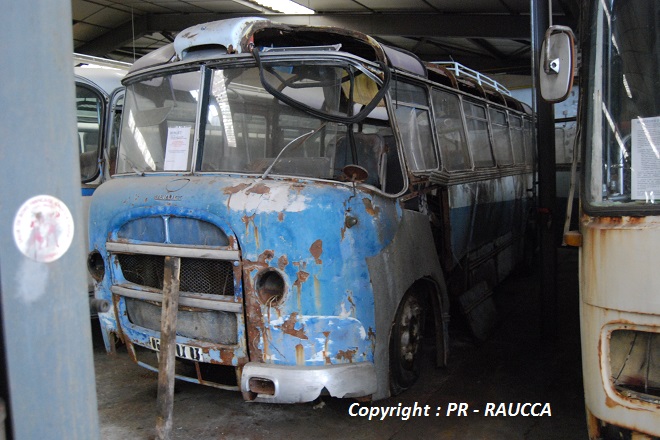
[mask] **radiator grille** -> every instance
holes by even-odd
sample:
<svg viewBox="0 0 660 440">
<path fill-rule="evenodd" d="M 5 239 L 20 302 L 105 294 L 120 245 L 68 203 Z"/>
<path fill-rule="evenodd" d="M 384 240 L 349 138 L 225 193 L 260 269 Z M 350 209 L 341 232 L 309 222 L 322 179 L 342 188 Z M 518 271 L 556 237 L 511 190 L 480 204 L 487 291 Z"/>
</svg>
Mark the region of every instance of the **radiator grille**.
<svg viewBox="0 0 660 440">
<path fill-rule="evenodd" d="M 191 258 L 181 258 L 180 291 L 216 295 L 234 295 L 234 278 L 233 265 L 231 261 Z M 164 267 L 164 257 L 160 256 L 136 254 L 117 254 L 118 261 L 125 279 L 130 282 L 144 286 L 159 289 L 163 289 Z"/>
</svg>

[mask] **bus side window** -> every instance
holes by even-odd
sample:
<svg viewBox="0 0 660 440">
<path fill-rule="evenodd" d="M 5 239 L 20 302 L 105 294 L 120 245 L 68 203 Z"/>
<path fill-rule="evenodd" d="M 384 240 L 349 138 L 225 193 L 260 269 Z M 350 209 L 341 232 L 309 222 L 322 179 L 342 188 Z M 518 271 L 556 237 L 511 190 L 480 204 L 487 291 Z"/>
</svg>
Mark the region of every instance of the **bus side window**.
<svg viewBox="0 0 660 440">
<path fill-rule="evenodd" d="M 513 151 L 513 157 L 515 164 L 524 164 L 524 139 L 522 119 L 520 116 L 509 113 L 510 131 L 511 140 Z"/>
<path fill-rule="evenodd" d="M 463 101 L 463 106 L 465 114 L 467 126 L 469 147 L 471 151 L 475 167 L 480 168 L 495 167 L 491 146 L 485 107 L 468 101 Z"/>
<path fill-rule="evenodd" d="M 510 140 L 509 129 L 509 124 L 507 118 L 507 114 L 501 110 L 493 108 L 489 108 L 489 113 L 492 131 L 493 149 L 496 160 L 498 165 L 502 166 L 513 165 L 513 154 Z"/>
<path fill-rule="evenodd" d="M 432 133 L 428 98 L 424 88 L 410 84 L 398 82 L 392 93 L 395 100 L 395 111 L 396 121 L 402 140 L 404 153 L 411 171 L 433 170 L 439 168 L 439 161 L 436 153 L 435 144 Z"/>
<path fill-rule="evenodd" d="M 438 141 L 445 168 L 449 171 L 454 171 L 470 169 L 471 167 L 463 123 L 460 110 L 459 99 L 457 95 L 452 94 L 436 89 L 432 89 L 432 99 L 435 123 L 438 137 Z"/>
</svg>

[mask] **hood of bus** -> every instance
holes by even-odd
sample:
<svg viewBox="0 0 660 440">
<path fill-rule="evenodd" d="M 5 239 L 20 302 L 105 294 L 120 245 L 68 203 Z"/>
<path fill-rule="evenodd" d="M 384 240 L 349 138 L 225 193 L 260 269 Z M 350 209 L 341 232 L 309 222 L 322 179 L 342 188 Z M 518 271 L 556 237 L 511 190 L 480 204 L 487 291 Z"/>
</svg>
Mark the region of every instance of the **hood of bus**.
<svg viewBox="0 0 660 440">
<path fill-rule="evenodd" d="M 218 227 L 229 228 L 239 243 L 243 259 L 254 261 L 264 257 L 263 253 L 272 251 L 274 260 L 284 257 L 288 262 L 328 259 L 325 263 L 337 263 L 336 257 L 348 258 L 352 256 L 363 258 L 375 255 L 391 241 L 402 213 L 392 200 L 375 193 L 329 182 L 270 180 L 236 177 L 176 177 L 153 176 L 134 178 L 116 178 L 100 187 L 95 193 L 90 210 L 90 224 L 97 233 L 110 234 L 124 223 L 138 215 L 145 216 L 171 215 L 184 217 L 194 215 L 211 223 L 221 222 Z M 95 247 L 108 239 L 110 235 L 90 237 Z"/>
<path fill-rule="evenodd" d="M 371 347 L 375 326 L 373 293 L 366 259 L 381 252 L 394 238 L 402 213 L 397 203 L 376 193 L 336 183 L 294 180 L 262 180 L 253 178 L 220 176 L 148 176 L 115 178 L 101 186 L 94 195 L 90 210 L 90 248 L 99 250 L 105 256 L 105 242 L 117 240 L 117 232 L 128 222 L 141 218 L 165 216 L 186 218 L 191 217 L 213 224 L 226 234 L 230 243 L 235 243 L 240 251 L 242 268 L 242 286 L 248 324 L 248 338 L 260 340 L 250 351 L 264 351 L 264 360 L 281 361 L 281 357 L 294 356 L 303 345 L 307 352 L 302 357 L 328 363 L 317 354 L 323 351 L 316 345 L 332 344 L 327 336 L 354 333 L 358 339 L 334 350 L 336 354 L 347 356 L 344 360 L 372 360 Z M 286 292 L 282 301 L 274 307 L 259 302 L 255 287 L 256 279 L 263 270 L 277 270 L 285 280 Z M 291 355 L 278 355 L 278 350 Z"/>
</svg>

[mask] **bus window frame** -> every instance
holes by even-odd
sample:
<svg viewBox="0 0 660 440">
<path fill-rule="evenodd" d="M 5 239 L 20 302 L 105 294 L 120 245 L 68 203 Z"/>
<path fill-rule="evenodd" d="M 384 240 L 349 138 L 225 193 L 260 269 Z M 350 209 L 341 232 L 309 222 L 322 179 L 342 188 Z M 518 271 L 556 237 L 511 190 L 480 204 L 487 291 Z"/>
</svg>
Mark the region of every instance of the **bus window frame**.
<svg viewBox="0 0 660 440">
<path fill-rule="evenodd" d="M 455 97 L 458 111 L 458 120 L 461 128 L 455 131 L 462 134 L 463 147 L 462 149 L 467 161 L 464 168 L 458 169 L 450 169 L 446 167 L 449 159 L 443 156 L 445 155 L 443 145 L 440 141 L 436 123 L 433 124 L 436 134 L 436 141 L 441 160 L 441 168 L 448 173 L 462 173 L 475 170 L 472 152 L 469 146 L 467 128 L 465 114 L 462 101 L 462 94 L 456 90 L 443 88 L 436 86 L 432 86 L 430 91 L 431 95 L 432 114 L 435 123 L 436 111 L 433 102 L 433 92 L 436 91 L 445 95 L 449 95 Z"/>
<path fill-rule="evenodd" d="M 594 164 L 593 149 L 600 147 L 599 158 L 602 154 L 602 127 L 608 122 L 604 122 L 600 104 L 597 111 L 601 113 L 597 136 L 594 130 L 594 116 L 595 110 L 589 113 L 589 106 L 580 106 L 577 123 L 584 126 L 577 135 L 584 172 L 580 173 L 580 198 L 582 210 L 585 214 L 595 217 L 621 217 L 628 216 L 635 217 L 660 216 L 660 203 L 648 203 L 629 201 L 622 203 L 603 205 L 598 204 L 588 192 L 591 188 L 592 173 L 591 168 Z M 585 90 L 588 96 L 595 96 L 596 91 L 601 91 L 606 84 L 597 84 L 597 76 L 593 76 L 594 70 L 599 71 L 595 64 L 599 57 L 602 63 L 602 55 L 596 55 L 598 50 L 602 50 L 602 32 L 612 33 L 603 30 L 598 25 L 599 36 L 585 36 L 589 40 L 585 44 L 589 44 L 589 50 L 582 51 L 581 65 L 586 67 L 588 75 L 580 76 L 580 90 Z M 603 14 L 602 9 L 591 10 L 591 16 L 587 19 L 590 25 L 595 24 L 599 13 Z M 595 137 L 598 136 L 597 145 L 593 145 Z M 595 40 L 601 38 L 600 42 Z"/>
<path fill-rule="evenodd" d="M 497 168 L 506 167 L 511 167 L 516 165 L 513 150 L 510 133 L 511 127 L 509 119 L 509 113 L 506 108 L 501 108 L 501 107 L 489 104 L 487 107 L 487 115 L 489 122 L 489 128 L 491 139 L 491 148 Z M 500 146 L 496 144 L 496 136 L 494 131 L 496 126 L 506 133 L 507 138 L 508 150 L 510 154 L 510 163 L 500 162 L 497 152 Z M 492 112 L 501 113 L 504 117 L 504 125 L 493 121 Z"/>
<path fill-rule="evenodd" d="M 480 169 L 484 170 L 495 169 L 499 168 L 495 157 L 493 149 L 492 132 L 489 116 L 487 101 L 481 102 L 475 99 L 464 98 L 462 100 L 462 112 L 464 116 L 465 127 L 467 135 L 467 139 L 468 147 L 471 153 L 473 169 L 476 171 Z M 482 122 L 485 122 L 487 133 L 486 139 L 488 139 L 488 150 L 490 154 L 492 165 L 485 166 L 477 165 L 475 158 L 475 148 L 470 138 L 470 128 L 467 123 L 470 119 Z M 468 115 L 465 109 L 466 103 L 484 109 L 484 118 Z"/>
<path fill-rule="evenodd" d="M 76 96 L 76 102 L 78 99 L 78 89 L 81 88 L 90 92 L 97 97 L 97 105 L 100 105 L 100 109 L 96 115 L 98 125 L 96 155 L 96 165 L 94 173 L 88 177 L 82 175 L 81 169 L 80 180 L 81 184 L 87 184 L 92 183 L 98 178 L 101 173 L 101 167 L 100 160 L 102 159 L 104 140 L 105 127 L 108 125 L 106 120 L 108 105 L 108 98 L 105 93 L 83 78 L 77 78 L 75 82 Z M 76 107 L 77 140 L 78 138 L 78 153 L 81 159 L 85 151 L 82 151 L 83 146 L 81 136 L 81 132 L 78 128 L 80 123 L 78 110 Z"/>
<path fill-rule="evenodd" d="M 430 96 L 430 85 L 424 81 L 419 81 L 414 77 L 403 74 L 402 72 L 396 71 L 393 75 L 388 95 L 391 102 L 391 113 L 390 117 L 394 126 L 401 127 L 405 125 L 400 125 L 396 113 L 397 108 L 400 105 L 410 109 L 426 111 L 428 117 L 430 138 L 435 159 L 435 166 L 431 168 L 415 169 L 411 166 L 407 151 L 410 151 L 402 136 L 402 131 L 399 127 L 396 131 L 399 140 L 398 145 L 404 161 L 402 164 L 404 174 L 409 173 L 413 175 L 417 175 L 424 176 L 436 171 L 442 170 L 443 166 L 434 125 L 435 125 L 434 113 Z M 397 87 L 400 82 L 421 89 L 424 93 L 425 101 L 425 105 L 401 101 L 397 97 Z M 420 151 L 427 147 L 421 145 Z"/>
</svg>

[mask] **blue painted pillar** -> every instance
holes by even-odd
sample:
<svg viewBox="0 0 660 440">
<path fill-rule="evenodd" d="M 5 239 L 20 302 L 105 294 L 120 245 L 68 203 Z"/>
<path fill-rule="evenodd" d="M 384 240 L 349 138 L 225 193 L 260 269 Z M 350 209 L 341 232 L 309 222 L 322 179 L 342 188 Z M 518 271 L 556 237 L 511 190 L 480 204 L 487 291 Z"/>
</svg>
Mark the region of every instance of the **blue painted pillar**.
<svg viewBox="0 0 660 440">
<path fill-rule="evenodd" d="M 26 2 L 3 2 L 3 23 L 0 27 L 2 58 L 0 65 L 0 103 L 2 110 L 0 121 L 0 330 L 0 395 L 7 408 L 5 433 L 8 439 L 95 439 L 99 437 L 97 408 L 86 276 L 86 252 L 84 248 L 76 128 L 72 59 L 71 0 L 33 0 Z"/>
</svg>

